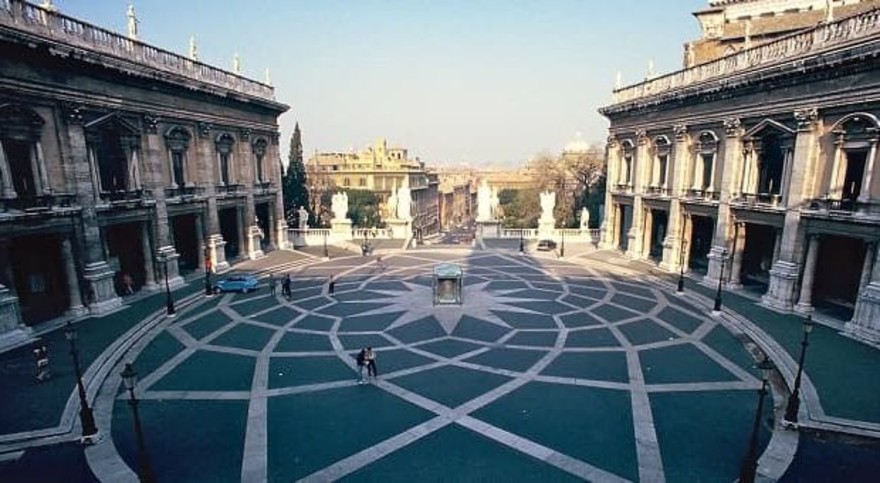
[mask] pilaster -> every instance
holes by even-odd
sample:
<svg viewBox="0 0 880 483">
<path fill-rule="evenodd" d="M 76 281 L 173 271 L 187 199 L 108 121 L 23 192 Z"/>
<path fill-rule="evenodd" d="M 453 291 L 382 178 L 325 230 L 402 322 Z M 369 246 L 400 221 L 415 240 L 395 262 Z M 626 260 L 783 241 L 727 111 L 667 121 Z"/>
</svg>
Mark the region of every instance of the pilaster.
<svg viewBox="0 0 880 483">
<path fill-rule="evenodd" d="M 815 278 L 815 272 L 818 255 L 820 239 L 815 235 L 809 236 L 809 243 L 807 249 L 807 255 L 804 267 L 798 302 L 794 309 L 797 313 L 808 314 L 813 312 L 812 299 L 813 285 Z"/>
<path fill-rule="evenodd" d="M 76 317 L 81 316 L 88 312 L 82 301 L 81 293 L 71 241 L 69 237 L 64 237 L 61 242 L 63 271 L 65 275 L 69 301 L 69 306 L 67 314 Z"/>
<path fill-rule="evenodd" d="M 742 132 L 740 120 L 736 117 L 724 121 L 725 136 L 723 164 L 721 174 L 720 191 L 713 244 L 707 257 L 709 261 L 707 273 L 702 282 L 716 286 L 720 276 L 723 280 L 724 273 L 721 273 L 722 259 L 729 256 L 728 249 L 732 235 L 731 230 L 731 219 L 730 204 L 731 192 L 742 152 Z"/>
<path fill-rule="evenodd" d="M 742 287 L 742 261 L 744 252 L 746 236 L 746 224 L 742 222 L 737 222 L 734 227 L 733 248 L 733 252 L 731 256 L 731 263 L 728 281 L 726 285 L 730 289 L 738 289 Z"/>
<path fill-rule="evenodd" d="M 680 266 L 682 243 L 683 217 L 681 208 L 680 197 L 686 187 L 687 176 L 686 165 L 687 161 L 689 137 L 687 127 L 683 125 L 674 125 L 673 130 L 675 139 L 672 162 L 668 163 L 667 183 L 672 187 L 672 195 L 669 208 L 667 233 L 663 243 L 663 252 L 660 268 L 669 272 L 679 272 Z"/>
<path fill-rule="evenodd" d="M 600 228 L 600 248 L 605 249 L 611 249 L 615 248 L 614 241 L 614 234 L 615 228 L 619 222 L 616 215 L 616 208 L 614 205 L 612 193 L 614 189 L 614 180 L 618 179 L 620 166 L 619 144 L 617 140 L 613 135 L 609 135 L 606 145 L 607 186 L 605 196 L 604 216 Z"/>
<path fill-rule="evenodd" d="M 142 289 L 148 291 L 154 291 L 158 289 L 158 286 L 156 282 L 155 269 L 150 240 L 150 227 L 149 222 L 143 222 L 141 225 L 141 249 L 144 261 L 145 280 Z"/>
<path fill-rule="evenodd" d="M 875 344 L 880 344 L 880 243 L 873 243 L 872 250 L 866 251 L 866 262 L 863 268 L 864 271 L 870 271 L 870 280 L 858 295 L 852 320 L 845 324 L 845 333 L 855 338 Z"/>
</svg>

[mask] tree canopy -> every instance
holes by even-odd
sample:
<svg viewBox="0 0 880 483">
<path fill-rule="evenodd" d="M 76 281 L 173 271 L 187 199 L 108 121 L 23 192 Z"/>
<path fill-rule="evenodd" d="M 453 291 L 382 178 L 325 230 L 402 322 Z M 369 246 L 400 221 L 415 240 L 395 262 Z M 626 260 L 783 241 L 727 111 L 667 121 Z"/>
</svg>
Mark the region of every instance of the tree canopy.
<svg viewBox="0 0 880 483">
<path fill-rule="evenodd" d="M 282 178 L 282 189 L 285 217 L 289 223 L 293 223 L 298 215 L 298 207 L 305 207 L 309 212 L 310 226 L 314 226 L 315 218 L 312 207 L 309 201 L 309 195 L 306 171 L 303 159 L 303 151 L 299 124 L 297 122 L 291 138 L 287 169 Z"/>
</svg>

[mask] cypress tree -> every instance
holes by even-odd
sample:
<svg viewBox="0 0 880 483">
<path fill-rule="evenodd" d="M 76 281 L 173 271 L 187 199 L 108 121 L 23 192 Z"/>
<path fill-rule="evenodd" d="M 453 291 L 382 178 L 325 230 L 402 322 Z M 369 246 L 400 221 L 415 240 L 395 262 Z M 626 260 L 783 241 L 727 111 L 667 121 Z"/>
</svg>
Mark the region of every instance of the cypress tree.
<svg viewBox="0 0 880 483">
<path fill-rule="evenodd" d="M 309 196 L 306 171 L 303 159 L 303 152 L 300 127 L 297 121 L 291 138 L 288 165 L 282 179 L 282 190 L 284 201 L 284 210 L 288 223 L 293 223 L 297 217 L 297 212 L 301 206 L 310 211 Z M 310 220 L 314 221 L 314 215 L 310 213 Z"/>
</svg>

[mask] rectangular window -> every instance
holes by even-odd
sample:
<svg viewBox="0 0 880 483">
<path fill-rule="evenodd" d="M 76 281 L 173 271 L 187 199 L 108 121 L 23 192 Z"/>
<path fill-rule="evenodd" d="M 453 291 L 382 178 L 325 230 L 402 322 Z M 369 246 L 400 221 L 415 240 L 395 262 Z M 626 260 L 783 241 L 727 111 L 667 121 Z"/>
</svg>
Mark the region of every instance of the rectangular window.
<svg viewBox="0 0 880 483">
<path fill-rule="evenodd" d="M 703 164 L 703 177 L 701 187 L 704 191 L 712 186 L 713 165 L 714 161 L 715 153 L 704 153 L 701 155 Z"/>
<path fill-rule="evenodd" d="M 184 186 L 186 181 L 184 175 L 185 171 L 184 166 L 185 161 L 183 151 L 176 150 L 171 152 L 172 164 L 172 183 L 180 187 Z"/>
<path fill-rule="evenodd" d="M 846 161 L 846 171 L 842 198 L 846 200 L 854 200 L 858 198 L 861 193 L 861 188 L 867 156 L 867 151 L 845 151 Z"/>
<path fill-rule="evenodd" d="M 222 184 L 227 185 L 229 184 L 229 153 L 220 153 L 220 172 L 221 180 Z"/>
<path fill-rule="evenodd" d="M 256 174 L 257 182 L 263 182 L 263 156 L 261 155 L 257 155 L 256 158 Z"/>
<path fill-rule="evenodd" d="M 658 165 L 659 169 L 658 176 L 658 183 L 660 187 L 665 187 L 667 183 L 667 175 L 668 159 L 668 155 L 664 154 L 658 156 Z"/>
</svg>

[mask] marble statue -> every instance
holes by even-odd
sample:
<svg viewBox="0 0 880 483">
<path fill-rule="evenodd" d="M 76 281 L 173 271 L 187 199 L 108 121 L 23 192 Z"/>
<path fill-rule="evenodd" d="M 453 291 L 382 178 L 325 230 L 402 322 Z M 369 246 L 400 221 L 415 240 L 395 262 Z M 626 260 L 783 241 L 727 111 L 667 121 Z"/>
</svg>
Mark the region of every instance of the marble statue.
<svg viewBox="0 0 880 483">
<path fill-rule="evenodd" d="M 478 221 L 488 221 L 492 220 L 492 194 L 487 181 L 484 179 L 478 189 L 477 220 Z"/>
<path fill-rule="evenodd" d="M 128 38 L 134 40 L 138 40 L 138 27 L 139 21 L 136 16 L 134 8 L 132 4 L 129 4 L 127 12 L 128 21 L 127 26 L 128 34 Z"/>
<path fill-rule="evenodd" d="M 198 59 L 198 51 L 197 47 L 196 38 L 193 36 L 190 37 L 189 50 L 189 58 L 192 60 L 197 61 Z"/>
<path fill-rule="evenodd" d="M 302 206 L 298 209 L 299 221 L 299 230 L 303 230 L 307 229 L 308 213 L 306 209 Z"/>
<path fill-rule="evenodd" d="M 402 220 L 411 220 L 411 208 L 412 200 L 410 191 L 408 187 L 403 186 L 398 189 L 397 196 L 397 219 Z"/>
<path fill-rule="evenodd" d="M 541 220 L 554 220 L 553 212 L 555 207 L 555 192 L 549 191 L 545 191 L 540 194 L 540 204 L 542 209 Z"/>
<path fill-rule="evenodd" d="M 348 198 L 347 193 L 343 192 L 338 192 L 332 196 L 331 203 L 332 203 L 331 208 L 333 212 L 335 220 L 341 220 L 346 219 L 347 214 L 348 210 Z"/>
<path fill-rule="evenodd" d="M 498 188 L 493 186 L 491 190 L 491 214 L 494 219 L 499 219 L 499 212 L 500 202 L 498 194 Z"/>
<path fill-rule="evenodd" d="M 396 217 L 397 211 L 398 200 L 396 182 L 394 187 L 391 191 L 391 194 L 387 200 L 385 206 L 385 219 L 393 219 Z"/>
<path fill-rule="evenodd" d="M 233 64 L 233 72 L 236 74 L 242 74 L 242 69 L 240 57 L 238 53 L 234 53 Z"/>
<path fill-rule="evenodd" d="M 580 216 L 580 229 L 585 230 L 589 229 L 589 217 L 590 219 L 589 210 L 585 207 L 583 207 Z"/>
</svg>

